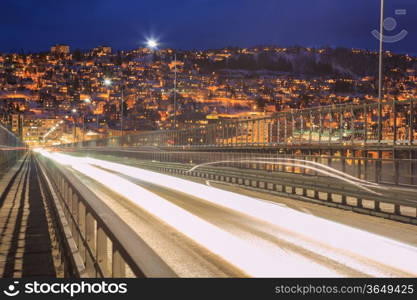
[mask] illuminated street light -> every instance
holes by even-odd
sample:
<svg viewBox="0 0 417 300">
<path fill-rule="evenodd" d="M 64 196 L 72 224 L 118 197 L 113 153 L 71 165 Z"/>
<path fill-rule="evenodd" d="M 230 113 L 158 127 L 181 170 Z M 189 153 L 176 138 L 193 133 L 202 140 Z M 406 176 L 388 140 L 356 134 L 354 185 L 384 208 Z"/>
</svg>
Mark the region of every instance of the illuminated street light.
<svg viewBox="0 0 417 300">
<path fill-rule="evenodd" d="M 147 40 L 147 47 L 151 49 L 154 49 L 158 47 L 158 43 L 155 39 L 151 38 Z"/>
<path fill-rule="evenodd" d="M 77 112 L 77 108 L 76 110 L 75 108 L 71 110 L 73 112 L 71 113 L 76 113 Z"/>
<path fill-rule="evenodd" d="M 112 82 L 110 79 L 105 79 L 104 81 L 104 85 L 109 86 L 113 83 Z"/>
<path fill-rule="evenodd" d="M 91 103 L 91 98 L 88 98 L 84 99 L 84 102 L 87 103 Z"/>
</svg>

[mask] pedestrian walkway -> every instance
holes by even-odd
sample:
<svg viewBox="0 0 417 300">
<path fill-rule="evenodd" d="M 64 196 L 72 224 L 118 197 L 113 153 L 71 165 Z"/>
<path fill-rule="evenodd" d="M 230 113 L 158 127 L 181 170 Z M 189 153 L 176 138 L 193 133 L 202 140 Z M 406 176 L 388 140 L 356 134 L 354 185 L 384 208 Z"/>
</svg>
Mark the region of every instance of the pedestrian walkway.
<svg viewBox="0 0 417 300">
<path fill-rule="evenodd" d="M 31 153 L 23 157 L 0 178 L 0 277 L 57 277 L 59 270 L 57 273 L 57 264 L 54 258 L 56 252 L 51 236 L 50 227 L 51 222 L 48 214 L 46 197 L 38 177 L 37 166 Z"/>
</svg>

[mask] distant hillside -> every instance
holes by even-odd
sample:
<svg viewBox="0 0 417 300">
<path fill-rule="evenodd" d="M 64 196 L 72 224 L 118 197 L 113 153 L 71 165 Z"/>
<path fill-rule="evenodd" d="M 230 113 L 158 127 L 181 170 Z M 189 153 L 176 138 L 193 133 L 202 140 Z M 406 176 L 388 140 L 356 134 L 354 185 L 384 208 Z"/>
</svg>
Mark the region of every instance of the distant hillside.
<svg viewBox="0 0 417 300">
<path fill-rule="evenodd" d="M 230 57 L 221 61 L 214 61 L 208 58 L 196 61 L 204 72 L 209 72 L 218 71 L 224 69 L 235 70 L 258 71 L 263 70 L 273 72 L 284 72 L 296 76 L 304 75 L 313 76 L 333 76 L 351 78 L 357 78 L 367 76 L 376 76 L 378 69 L 378 55 L 374 52 L 362 50 L 354 50 L 343 48 L 310 49 L 298 47 L 294 47 L 279 51 L 272 50 L 268 51 L 261 51 L 249 54 L 235 53 Z M 404 71 L 407 69 L 416 69 L 417 65 L 417 61 L 415 58 L 411 59 L 404 55 L 385 55 L 384 62 L 384 67 L 387 72 L 395 68 Z"/>
</svg>

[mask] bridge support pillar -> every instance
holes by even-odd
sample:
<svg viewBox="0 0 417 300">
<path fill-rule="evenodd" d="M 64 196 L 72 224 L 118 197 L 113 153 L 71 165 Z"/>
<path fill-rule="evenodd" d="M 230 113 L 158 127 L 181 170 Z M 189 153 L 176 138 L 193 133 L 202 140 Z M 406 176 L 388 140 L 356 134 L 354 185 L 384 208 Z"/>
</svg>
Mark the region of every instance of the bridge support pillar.
<svg viewBox="0 0 417 300">
<path fill-rule="evenodd" d="M 374 201 L 374 210 L 378 212 L 381 212 L 380 202 L 378 201 Z"/>
<path fill-rule="evenodd" d="M 394 206 L 394 214 L 399 215 L 401 215 L 400 205 L 396 204 Z"/>
<path fill-rule="evenodd" d="M 326 200 L 331 202 L 332 200 L 332 194 L 328 192 L 326 196 Z"/>
<path fill-rule="evenodd" d="M 341 195 L 341 204 L 343 205 L 347 205 L 347 199 L 345 195 Z"/>
</svg>

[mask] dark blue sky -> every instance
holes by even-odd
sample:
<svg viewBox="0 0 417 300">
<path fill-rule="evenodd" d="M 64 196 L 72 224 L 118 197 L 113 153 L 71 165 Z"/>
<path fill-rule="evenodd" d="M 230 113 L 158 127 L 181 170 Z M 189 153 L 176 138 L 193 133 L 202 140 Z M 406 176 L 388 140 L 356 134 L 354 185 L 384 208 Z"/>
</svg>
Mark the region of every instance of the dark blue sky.
<svg viewBox="0 0 417 300">
<path fill-rule="evenodd" d="M 107 44 L 117 49 L 128 49 L 142 46 L 146 36 L 155 35 L 166 47 L 183 48 L 215 48 L 227 46 L 250 46 L 262 44 L 317 46 L 343 46 L 359 48 L 375 49 L 378 45 L 377 40 L 369 33 L 374 29 L 378 29 L 379 17 L 379 0 L 148 0 L 0 0 L 0 51 L 5 52 L 25 50 L 30 51 L 48 50 L 51 45 L 58 43 L 70 44 L 72 48 L 86 49 L 102 44 Z M 388 34 L 393 35 L 404 29 L 408 31 L 408 36 L 402 41 L 387 45 L 388 49 L 396 52 L 417 53 L 417 0 L 386 0 L 386 17 L 393 16 L 398 22 L 398 27 Z M 395 16 L 395 9 L 407 9 L 406 16 Z"/>
</svg>

